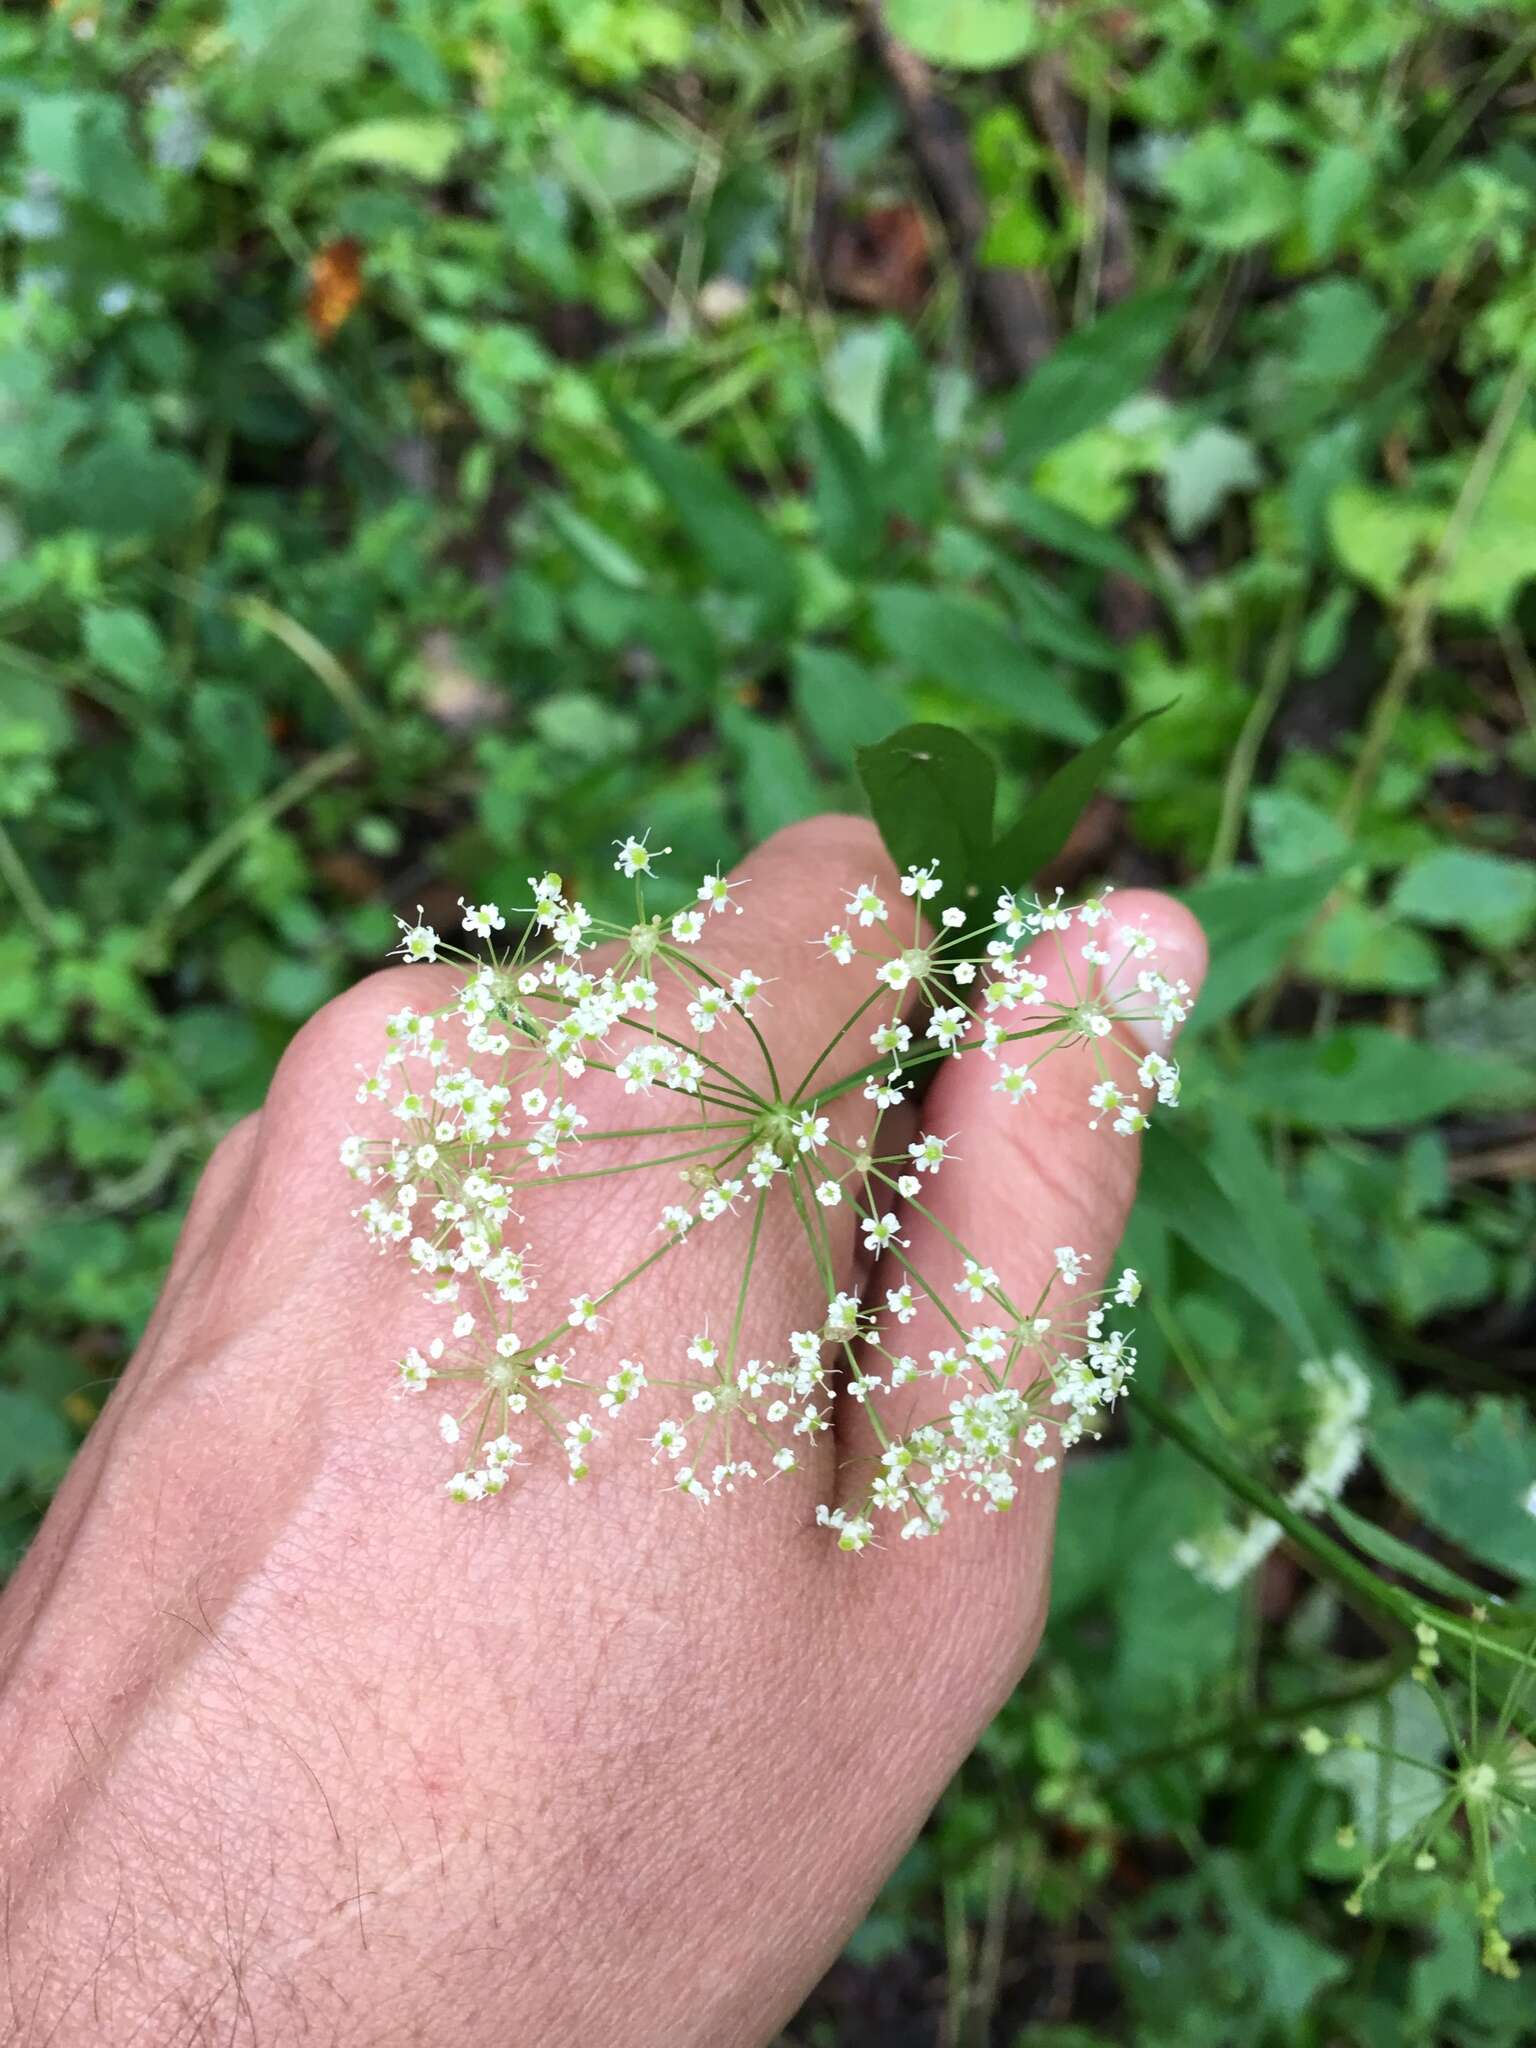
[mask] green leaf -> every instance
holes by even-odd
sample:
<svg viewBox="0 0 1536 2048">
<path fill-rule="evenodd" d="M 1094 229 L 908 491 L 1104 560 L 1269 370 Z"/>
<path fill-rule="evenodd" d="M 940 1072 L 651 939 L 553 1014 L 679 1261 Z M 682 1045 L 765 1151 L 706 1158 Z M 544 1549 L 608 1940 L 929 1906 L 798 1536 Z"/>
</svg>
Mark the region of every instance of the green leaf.
<svg viewBox="0 0 1536 2048">
<path fill-rule="evenodd" d="M 1494 951 L 1520 944 L 1536 926 L 1536 863 L 1504 858 L 1475 849 L 1447 846 L 1417 857 L 1399 874 L 1390 898 L 1392 909 L 1402 916 L 1431 927 L 1463 931 L 1476 942 Z"/>
<path fill-rule="evenodd" d="M 1112 674 L 1121 672 L 1125 654 L 1084 616 L 1069 596 L 1037 573 L 1006 556 L 998 556 L 994 564 L 994 577 L 1009 601 L 1016 629 L 1025 643 L 1066 662 Z"/>
<path fill-rule="evenodd" d="M 1207 246 L 1224 251 L 1244 250 L 1283 233 L 1296 217 L 1300 193 L 1296 175 L 1277 159 L 1232 128 L 1212 124 L 1181 150 L 1163 175 L 1164 189 L 1178 202 L 1185 231 Z"/>
<path fill-rule="evenodd" d="M 1339 143 L 1322 152 L 1307 176 L 1303 197 L 1303 217 L 1314 257 L 1321 262 L 1334 253 L 1346 222 L 1364 202 L 1376 182 L 1376 170 L 1370 159 L 1356 143 Z"/>
<path fill-rule="evenodd" d="M 1121 539 L 1021 485 L 1005 482 L 998 491 L 1010 523 L 1022 534 L 1068 559 L 1126 576 L 1142 585 L 1149 583 L 1148 565 Z"/>
<path fill-rule="evenodd" d="M 859 749 L 855 764 L 875 821 L 895 865 L 900 869 L 937 859 L 951 900 L 974 889 L 974 878 L 982 872 L 990 846 L 997 774 L 989 757 L 963 734 L 937 724 L 912 724 L 876 745 Z"/>
<path fill-rule="evenodd" d="M 668 132 L 589 98 L 561 122 L 557 131 L 557 153 L 588 197 L 595 195 L 616 209 L 644 204 L 685 184 L 693 173 L 696 151 Z"/>
<path fill-rule="evenodd" d="M 1427 1122 L 1454 1109 L 1476 1106 L 1514 1109 L 1536 1099 L 1536 1075 L 1512 1061 L 1448 1053 L 1373 1025 L 1344 1026 L 1320 1038 L 1262 1040 L 1250 1045 L 1233 1086 L 1254 1109 L 1302 1129 L 1373 1130 Z"/>
<path fill-rule="evenodd" d="M 1144 1139 L 1139 1199 L 1166 1228 L 1190 1246 L 1197 1254 L 1274 1314 L 1304 1355 L 1312 1353 L 1319 1340 L 1293 1286 L 1276 1264 L 1265 1236 L 1251 1229 L 1187 1138 L 1158 1121 Z"/>
<path fill-rule="evenodd" d="M 805 758 L 801 742 L 792 727 L 765 719 L 736 705 L 726 705 L 720 713 L 720 730 L 735 757 L 748 836 L 757 841 L 790 823 L 814 815 L 821 807 L 820 790 Z"/>
<path fill-rule="evenodd" d="M 240 82 L 264 102 L 296 89 L 337 85 L 353 77 L 365 62 L 367 34 L 372 14 L 371 0 L 230 0 L 227 25 L 244 60 Z"/>
<path fill-rule="evenodd" d="M 1217 423 L 1202 427 L 1169 454 L 1162 465 L 1170 528 L 1176 538 L 1186 541 L 1210 522 L 1230 496 L 1256 490 L 1264 479 L 1252 441 Z"/>
<path fill-rule="evenodd" d="M 1517 433 L 1445 570 L 1436 594 L 1438 607 L 1449 613 L 1470 612 L 1496 627 L 1507 622 L 1521 588 L 1536 575 L 1536 430 Z M 1402 498 L 1355 483 L 1334 490 L 1327 507 L 1328 533 L 1338 561 L 1353 576 L 1389 604 L 1397 604 L 1432 562 L 1451 518 L 1451 503 Z"/>
<path fill-rule="evenodd" d="M 1309 800 L 1289 790 L 1276 788 L 1257 791 L 1249 803 L 1249 827 L 1255 848 L 1265 868 L 1282 874 L 1309 874 L 1326 864 L 1340 863 L 1349 848 L 1349 839 L 1331 815 Z"/>
<path fill-rule="evenodd" d="M 845 573 L 854 574 L 872 562 L 884 543 L 885 525 L 875 469 L 857 436 L 840 416 L 819 400 L 812 408 L 810 420 L 814 482 L 813 497 L 820 533 L 828 555 Z"/>
<path fill-rule="evenodd" d="M 577 556 L 608 581 L 625 590 L 643 590 L 649 579 L 645 569 L 625 547 L 578 511 L 565 497 L 551 492 L 542 501 L 543 509 L 551 525 Z"/>
<path fill-rule="evenodd" d="M 780 628 L 792 617 L 798 600 L 794 564 L 786 548 L 755 507 L 713 463 L 693 451 L 652 431 L 630 415 L 619 413 L 616 421 L 629 449 L 657 483 L 676 518 L 714 574 L 729 587 L 747 591 L 757 597 L 765 631 Z"/>
<path fill-rule="evenodd" d="M 995 706 L 1024 727 L 1070 742 L 1092 741 L 1100 731 L 1099 725 L 1049 669 L 1027 652 L 998 608 L 968 596 L 942 594 L 914 585 L 876 585 L 868 592 L 874 626 L 891 657 L 910 672 L 950 686 L 962 698 Z"/>
<path fill-rule="evenodd" d="M 1019 819 L 998 841 L 988 857 L 987 878 L 1002 888 L 1018 887 L 1030 881 L 1060 853 L 1087 804 L 1100 785 L 1118 749 L 1131 733 L 1161 714 L 1161 707 L 1128 716 L 1056 770 L 1027 804 Z"/>
<path fill-rule="evenodd" d="M 1536 1515 L 1531 1504 L 1536 1477 L 1536 1429 L 1526 1411 L 1514 1402 L 1485 1397 L 1469 1408 L 1444 1394 L 1426 1393 L 1374 1421 L 1369 1445 L 1376 1463 L 1403 1502 L 1468 1552 L 1524 1583 L 1536 1583 Z"/>
<path fill-rule="evenodd" d="M 166 653 L 158 630 L 145 614 L 133 608 L 91 606 L 84 615 L 84 642 L 89 657 L 109 674 L 133 688 L 151 693 L 166 677 Z"/>
<path fill-rule="evenodd" d="M 23 157 L 64 192 L 79 197 L 131 229 L 159 226 L 162 212 L 160 197 L 135 151 L 129 134 L 127 105 L 98 92 L 29 95 L 22 103 L 21 142 Z"/>
<path fill-rule="evenodd" d="M 1456 1602 L 1483 1603 L 1487 1598 L 1487 1588 L 1476 1585 L 1418 1549 L 1347 1508 L 1342 1502 L 1334 1502 L 1329 1509 L 1330 1517 L 1350 1540 L 1370 1557 L 1419 1586 Z"/>
<path fill-rule="evenodd" d="M 807 642 L 794 648 L 791 658 L 791 696 L 796 715 L 821 752 L 838 768 L 852 768 L 856 749 L 888 737 L 902 725 L 907 715 L 898 689 L 844 651 Z"/>
<path fill-rule="evenodd" d="M 308 167 L 315 173 L 338 166 L 361 166 L 400 173 L 430 183 L 442 180 L 459 148 L 463 133 L 458 122 L 444 117 L 382 117 L 351 125 L 329 136 L 312 154 Z"/>
<path fill-rule="evenodd" d="M 71 1451 L 70 1433 L 60 1415 L 35 1395 L 7 1387 L 0 1387 L 0 1495 L 20 1483 L 40 1489 L 51 1488 L 62 1475 Z"/>
<path fill-rule="evenodd" d="M 1138 294 L 1065 339 L 1022 386 L 1007 412 L 1007 460 L 1015 469 L 1032 470 L 1047 453 L 1104 420 L 1149 382 L 1187 314 L 1193 289 L 1187 281 Z"/>
<path fill-rule="evenodd" d="M 65 463 L 52 483 L 51 500 L 68 522 L 86 528 L 110 542 L 163 537 L 183 527 L 195 514 L 201 482 L 198 470 L 180 453 L 148 444 L 126 433 L 96 443 Z"/>
<path fill-rule="evenodd" d="M 890 31 L 931 62 L 957 69 L 988 70 L 1012 64 L 1038 46 L 1040 28 L 1032 0 L 887 0 L 884 12 Z"/>
<path fill-rule="evenodd" d="M 1341 858 L 1302 875 L 1270 875 L 1251 870 L 1236 871 L 1197 884 L 1182 892 L 1182 899 L 1197 915 L 1211 944 L 1210 969 L 1186 1031 L 1204 1030 L 1228 1016 L 1277 973 L 1299 935 L 1309 926 L 1348 864 Z"/>
<path fill-rule="evenodd" d="M 1334 906 L 1320 924 L 1309 931 L 1297 962 L 1300 974 L 1324 986 L 1355 991 L 1412 994 L 1438 987 L 1443 977 L 1438 950 L 1424 936 L 1373 905 L 1345 899 Z"/>
</svg>

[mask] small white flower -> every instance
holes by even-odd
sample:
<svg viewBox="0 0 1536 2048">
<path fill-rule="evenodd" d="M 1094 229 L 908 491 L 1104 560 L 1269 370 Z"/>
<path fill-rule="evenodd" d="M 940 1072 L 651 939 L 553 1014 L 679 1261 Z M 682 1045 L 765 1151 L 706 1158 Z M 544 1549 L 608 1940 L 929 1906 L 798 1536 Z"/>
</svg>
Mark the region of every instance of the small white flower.
<svg viewBox="0 0 1536 2048">
<path fill-rule="evenodd" d="M 436 961 L 440 940 L 436 931 L 421 921 L 422 912 L 418 905 L 417 922 L 414 926 L 397 917 L 396 921 L 402 935 L 397 949 L 408 962 Z"/>
<path fill-rule="evenodd" d="M 744 881 L 726 881 L 717 872 L 704 876 L 698 888 L 697 900 L 710 913 L 723 913 L 730 908 L 740 915 L 745 907 L 735 901 L 731 892 L 744 886 Z"/>
<path fill-rule="evenodd" d="M 898 1218 L 894 1213 L 888 1212 L 877 1217 L 868 1217 L 861 1219 L 861 1228 L 864 1238 L 864 1248 L 868 1251 L 878 1251 L 884 1249 L 893 1242 L 905 1245 L 906 1241 L 898 1236 Z"/>
<path fill-rule="evenodd" d="M 888 919 L 888 910 L 872 881 L 862 885 L 850 895 L 845 906 L 845 914 L 865 928 Z"/>
<path fill-rule="evenodd" d="M 902 894 L 926 902 L 941 892 L 942 884 L 938 877 L 938 864 L 935 860 L 924 867 L 910 866 L 900 884 Z"/>
<path fill-rule="evenodd" d="M 496 903 L 484 903 L 474 907 L 467 904 L 461 897 L 458 904 L 463 912 L 463 927 L 475 937 L 488 938 L 495 932 L 504 929 L 505 919 Z"/>
<path fill-rule="evenodd" d="M 908 1145 L 907 1150 L 916 1172 L 936 1175 L 950 1156 L 948 1149 L 953 1140 L 940 1137 L 935 1134 L 926 1134 Z"/>
<path fill-rule="evenodd" d="M 1076 1284 L 1082 1277 L 1090 1261 L 1088 1257 L 1067 1246 L 1057 1247 L 1053 1255 L 1057 1269 L 1062 1278 L 1070 1284 Z"/>
<path fill-rule="evenodd" d="M 629 878 L 653 873 L 652 860 L 672 852 L 670 847 L 658 849 L 653 853 L 646 843 L 649 836 L 648 832 L 637 839 L 633 837 L 613 843 L 620 849 L 614 868 Z"/>
<path fill-rule="evenodd" d="M 839 965 L 848 965 L 855 956 L 855 946 L 849 934 L 839 927 L 831 927 L 824 933 L 822 943 L 825 950 Z"/>
</svg>

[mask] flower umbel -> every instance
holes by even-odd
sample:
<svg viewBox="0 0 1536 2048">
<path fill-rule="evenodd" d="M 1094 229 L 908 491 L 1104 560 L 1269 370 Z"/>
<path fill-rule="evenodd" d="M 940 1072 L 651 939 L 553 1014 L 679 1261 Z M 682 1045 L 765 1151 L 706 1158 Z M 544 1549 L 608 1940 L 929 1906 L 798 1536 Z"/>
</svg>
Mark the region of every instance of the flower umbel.
<svg viewBox="0 0 1536 2048">
<path fill-rule="evenodd" d="M 447 1007 L 389 1017 L 378 1066 L 361 1077 L 356 1099 L 392 1124 L 387 1135 L 347 1135 L 340 1162 L 368 1192 L 357 1213 L 371 1242 L 407 1260 L 447 1327 L 396 1364 L 398 1394 L 434 1389 L 441 1433 L 458 1467 L 445 1486 L 454 1501 L 484 1501 L 505 1490 L 534 1428 L 554 1444 L 573 1484 L 589 1475 L 614 1437 L 631 1428 L 669 1484 L 701 1505 L 794 1469 L 828 1428 L 839 1392 L 862 1407 L 875 1442 L 846 1503 L 818 1511 L 844 1549 L 860 1550 L 889 1528 L 916 1539 L 938 1530 L 961 1501 L 999 1512 L 1015 1500 L 1023 1472 L 1049 1470 L 1083 1436 L 1096 1434 L 1135 1372 L 1136 1349 L 1115 1319 L 1141 1292 L 1133 1272 L 1093 1283 L 1088 1256 L 1063 1245 L 1038 1296 L 1017 1302 L 999 1280 L 997 1248 L 959 1244 L 932 1214 L 947 1174 L 965 1170 L 963 1130 L 884 1136 L 883 1123 L 943 1061 L 980 1056 L 998 1071 L 999 1114 L 1028 1116 L 1036 1067 L 1063 1045 L 1087 1048 L 1097 1076 L 1083 1099 L 1084 1123 L 1131 1136 L 1178 1097 L 1177 1066 L 1141 1045 L 1111 1073 L 1105 1055 L 1123 1021 L 1171 1034 L 1187 1007 L 1188 988 L 1158 973 L 1150 934 L 1112 919 L 1102 898 L 1077 907 L 1005 893 L 990 923 L 929 906 L 944 889 L 937 862 L 912 867 L 889 902 L 871 881 L 823 910 L 843 920 L 812 940 L 805 971 L 847 988 L 847 1019 L 795 1088 L 782 1086 L 757 1018 L 773 1001 L 773 983 L 750 967 L 714 968 L 706 954 L 713 919 L 742 911 L 742 884 L 711 873 L 671 921 L 647 915 L 643 889 L 663 853 L 642 834 L 616 841 L 615 869 L 636 887 L 635 923 L 606 922 L 567 895 L 559 875 L 530 878 L 528 905 L 465 904 L 464 927 L 487 951 L 470 955 L 420 921 L 401 924 L 404 959 L 462 965 L 463 981 Z M 538 1247 L 514 1242 L 523 1194 L 543 1182 L 659 1174 L 650 1238 L 630 1262 L 540 1309 Z M 673 1360 L 637 1357 L 625 1330 L 626 1290 L 729 1216 L 747 1236 L 739 1285 Z M 825 1286 L 826 1307 L 814 1328 L 783 1331 L 770 1356 L 750 1355 L 743 1338 L 765 1216 L 775 1208 L 796 1220 Z M 828 1212 L 847 1208 L 878 1271 L 866 1297 L 846 1292 L 834 1274 Z M 614 1130 L 589 1081 L 609 1074 L 639 1113 Z M 889 1395 L 910 1386 L 929 1397 L 921 1421 L 895 1426 Z M 845 1143 L 834 1108 L 864 1106 L 859 1138 Z M 922 1313 L 941 1342 L 910 1343 L 908 1327 Z"/>
</svg>

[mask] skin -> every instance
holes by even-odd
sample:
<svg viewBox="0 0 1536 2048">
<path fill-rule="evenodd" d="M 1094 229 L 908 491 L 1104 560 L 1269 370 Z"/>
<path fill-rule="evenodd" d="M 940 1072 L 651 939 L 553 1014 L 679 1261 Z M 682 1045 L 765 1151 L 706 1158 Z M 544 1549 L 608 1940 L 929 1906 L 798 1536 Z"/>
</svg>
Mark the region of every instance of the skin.
<svg viewBox="0 0 1536 2048">
<path fill-rule="evenodd" d="M 285 1054 L 264 1109 L 231 1132 L 204 1173 L 152 1323 L 0 1606 L 0 2038 L 21 2048 L 215 2043 L 387 2048 L 465 2041 L 725 2048 L 769 2040 L 835 1955 L 1037 1645 L 1046 1606 L 1056 1475 L 1030 1481 L 1005 1517 L 963 1508 L 936 1540 L 840 1555 L 813 1517 L 869 1443 L 857 1408 L 816 1444 L 811 1467 L 702 1508 L 669 1492 L 641 1439 L 678 1396 L 609 1431 L 585 1486 L 570 1489 L 552 1445 L 539 1449 L 502 1500 L 467 1509 L 446 1500 L 433 1399 L 390 1401 L 386 1376 L 403 1343 L 437 1327 L 403 1261 L 370 1252 L 350 1214 L 360 1196 L 335 1165 L 359 1066 L 373 1067 L 386 1012 L 445 1000 L 449 969 L 396 968 L 371 978 L 318 1013 Z M 964 1136 L 931 1197 L 947 1225 L 990 1257 L 1016 1300 L 1033 1301 L 1060 1243 L 1086 1250 L 1105 1280 L 1136 1179 L 1135 1143 L 1086 1129 L 1087 1054 L 1069 1051 L 1041 1068 L 1039 1096 L 1011 1110 L 979 1054 L 946 1066 L 923 1112 L 923 1128 Z M 785 1078 L 801 1073 L 852 1007 L 854 983 L 825 963 L 807 976 L 805 937 L 840 915 L 843 893 L 874 875 L 894 906 L 897 884 L 867 823 L 827 817 L 777 835 L 747 861 L 749 914 L 711 921 L 709 957 L 771 977 L 762 1024 Z M 538 1190 L 522 1226 L 540 1261 L 540 1315 L 649 1249 L 661 1200 L 657 1174 Z M 602 1343 L 668 1373 L 691 1335 L 729 1317 L 748 1224 L 742 1216 L 712 1225 L 630 1291 Z M 769 1356 L 825 1299 L 793 1223 L 764 1240 L 743 1351 Z M 1189 915 L 1164 897 L 1125 891 L 1113 907 L 1159 936 L 1163 970 L 1198 983 L 1205 947 Z M 848 1207 L 831 1215 L 848 1284 L 859 1284 Z M 918 1263 L 948 1273 L 919 1220 L 906 1227 Z M 855 1094 L 837 1113 L 849 1136 L 869 1113 Z M 602 1113 L 656 1120 L 619 1095 Z M 842 1051 L 843 1072 L 868 1056 L 859 1035 Z M 910 1348 L 943 1339 L 919 1321 Z"/>
</svg>

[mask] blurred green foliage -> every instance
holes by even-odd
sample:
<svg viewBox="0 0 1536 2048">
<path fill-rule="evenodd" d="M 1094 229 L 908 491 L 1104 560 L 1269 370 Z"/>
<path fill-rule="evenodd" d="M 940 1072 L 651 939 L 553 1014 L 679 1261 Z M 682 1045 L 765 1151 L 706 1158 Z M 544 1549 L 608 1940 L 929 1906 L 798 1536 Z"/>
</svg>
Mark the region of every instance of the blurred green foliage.
<svg viewBox="0 0 1536 2048">
<path fill-rule="evenodd" d="M 1536 670 L 1527 651 L 1535 573 L 1536 9 L 1463 0 L 1148 0 L 1138 9 L 989 0 L 891 0 L 970 149 L 980 274 L 863 15 L 832 5 L 656 0 L 166 0 L 154 9 L 68 0 L 0 16 L 0 1022 L 0 1537 L 13 1560 L 153 1302 L 198 1165 L 223 1127 L 254 1104 L 288 1035 L 391 943 L 391 908 L 503 895 L 552 866 L 601 899 L 613 832 L 643 821 L 700 869 L 798 815 L 860 800 L 853 755 L 913 718 L 960 726 L 993 756 L 1005 821 L 1072 750 L 1146 710 L 1051 876 L 1115 875 L 1187 888 L 1217 948 L 1189 1046 L 1190 1114 L 1176 1138 L 1155 1132 L 1129 1249 L 1154 1286 L 1141 1377 L 1261 1485 L 1286 1491 L 1308 1426 L 1304 1361 L 1345 1350 L 1368 1378 L 1367 1452 L 1342 1512 L 1387 1582 L 1515 1595 L 1536 1580 L 1532 1455 Z M 1530 2036 L 1520 1988 L 1479 1970 L 1464 1839 L 1339 1914 L 1364 1850 L 1397 1828 L 1403 1766 L 1366 1755 L 1330 1776 L 1289 1739 L 1304 1714 L 1433 1759 L 1446 1744 L 1394 1641 L 1278 1548 L 1233 1586 L 1209 1585 L 1174 1554 L 1232 1516 L 1220 1484 L 1132 1409 L 1125 1432 L 1068 1478 L 1048 1648 L 789 2040 L 799 2043 L 1515 2043 Z M 1530 1858 L 1500 1861 L 1506 1933 L 1536 1933 Z M 1003 334 L 987 280 L 1027 273 L 1038 331 Z"/>
</svg>

